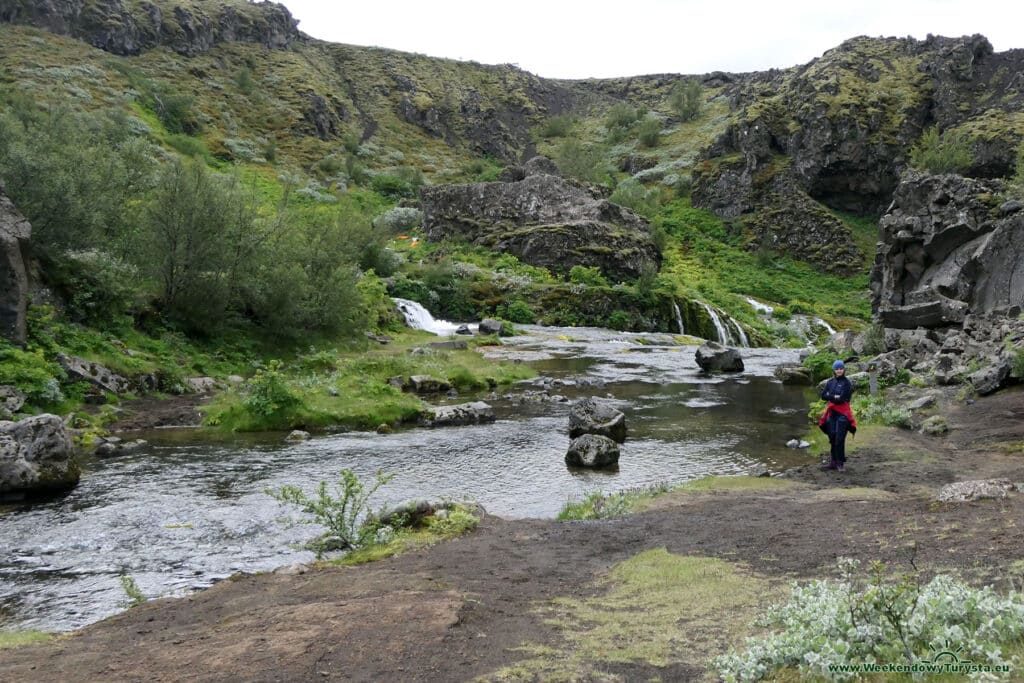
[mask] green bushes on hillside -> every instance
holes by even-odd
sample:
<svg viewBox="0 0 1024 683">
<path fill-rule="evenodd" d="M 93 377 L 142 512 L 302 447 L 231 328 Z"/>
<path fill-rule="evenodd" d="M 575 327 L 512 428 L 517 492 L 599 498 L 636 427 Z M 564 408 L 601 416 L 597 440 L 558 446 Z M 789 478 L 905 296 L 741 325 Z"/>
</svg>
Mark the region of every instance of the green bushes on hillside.
<svg viewBox="0 0 1024 683">
<path fill-rule="evenodd" d="M 690 121 L 699 117 L 703 107 L 703 93 L 701 85 L 696 79 L 689 79 L 674 86 L 669 97 L 669 105 L 673 112 L 683 121 Z"/>
<path fill-rule="evenodd" d="M 928 128 L 911 151 L 911 164 L 916 168 L 933 173 L 963 173 L 972 165 L 974 158 L 970 146 L 970 141 L 964 134 L 953 131 L 946 131 L 940 135 L 935 127 Z"/>
</svg>

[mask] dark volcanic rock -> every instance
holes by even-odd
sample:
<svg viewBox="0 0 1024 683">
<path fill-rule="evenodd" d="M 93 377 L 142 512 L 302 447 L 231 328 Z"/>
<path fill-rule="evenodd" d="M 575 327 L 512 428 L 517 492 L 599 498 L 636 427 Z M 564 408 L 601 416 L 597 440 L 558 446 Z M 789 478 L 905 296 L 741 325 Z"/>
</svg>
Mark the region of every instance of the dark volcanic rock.
<svg viewBox="0 0 1024 683">
<path fill-rule="evenodd" d="M 579 467 L 603 468 L 618 463 L 620 452 L 618 444 L 613 440 L 607 437 L 595 434 L 585 434 L 574 439 L 570 443 L 565 459 L 567 465 Z"/>
<path fill-rule="evenodd" d="M 744 364 L 740 353 L 734 348 L 728 347 L 713 341 L 708 341 L 699 347 L 695 353 L 695 358 L 698 365 L 704 372 L 740 372 L 744 370 Z"/>
<path fill-rule="evenodd" d="M 271 49 L 283 49 L 302 36 L 297 27 L 297 22 L 283 5 L 269 2 L 251 3 L 239 7 L 212 3 L 176 5 L 166 14 L 156 5 L 144 2 L 136 8 L 123 0 L 44 0 L 40 2 L 23 2 L 16 0 L 0 0 L 0 22 L 31 25 L 62 35 L 72 36 L 103 50 L 120 55 L 135 55 L 158 46 L 166 46 L 180 54 L 191 56 L 205 52 L 218 44 L 226 42 L 254 42 Z"/>
<path fill-rule="evenodd" d="M 544 173 L 537 173 L 517 182 L 500 182 L 426 187 L 420 192 L 427 238 L 436 241 L 454 239 L 513 254 L 526 263 L 565 273 L 576 265 L 596 267 L 613 279 L 620 280 L 638 277 L 643 271 L 660 267 L 660 255 L 651 238 L 647 221 L 629 209 L 595 197 L 588 191 L 564 179 Z"/>
<path fill-rule="evenodd" d="M 31 234 L 31 226 L 9 200 L 4 193 L 4 187 L 0 182 L 0 336 L 17 345 L 24 345 L 26 340 L 26 311 L 29 286 L 27 270 L 28 245 Z"/>
<path fill-rule="evenodd" d="M 881 220 L 882 239 L 871 275 L 873 308 L 886 327 L 905 328 L 946 326 L 961 323 L 968 314 L 1018 314 L 1024 301 L 1024 217 L 1019 211 L 1000 216 L 996 194 L 1001 188 L 997 181 L 973 180 L 954 175 L 930 175 L 912 172 L 907 175 L 896 191 L 891 209 Z"/>
<path fill-rule="evenodd" d="M 589 397 L 574 403 L 570 410 L 569 421 L 570 428 L 569 433 L 571 438 L 576 438 L 586 434 L 600 435 L 621 443 L 626 439 L 627 431 L 624 414 L 611 406 L 593 398 Z"/>
</svg>

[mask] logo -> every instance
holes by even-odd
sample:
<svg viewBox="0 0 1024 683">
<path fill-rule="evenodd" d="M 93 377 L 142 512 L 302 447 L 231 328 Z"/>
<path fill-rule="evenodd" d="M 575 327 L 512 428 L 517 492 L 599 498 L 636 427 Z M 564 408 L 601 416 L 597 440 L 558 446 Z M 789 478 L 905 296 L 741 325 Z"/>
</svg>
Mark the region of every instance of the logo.
<svg viewBox="0 0 1024 683">
<path fill-rule="evenodd" d="M 942 666 L 945 670 L 960 670 L 966 667 L 969 671 L 973 662 L 969 659 L 960 659 L 959 655 L 963 649 L 962 645 L 953 650 L 953 644 L 947 639 L 943 646 L 935 648 L 931 659 L 922 659 L 920 664 L 929 664 Z"/>
</svg>

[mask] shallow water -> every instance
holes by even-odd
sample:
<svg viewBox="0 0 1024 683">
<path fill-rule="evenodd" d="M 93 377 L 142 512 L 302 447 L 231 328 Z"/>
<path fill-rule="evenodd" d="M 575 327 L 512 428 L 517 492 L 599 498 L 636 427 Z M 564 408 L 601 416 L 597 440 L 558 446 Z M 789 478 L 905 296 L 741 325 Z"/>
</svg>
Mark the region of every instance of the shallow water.
<svg viewBox="0 0 1024 683">
<path fill-rule="evenodd" d="M 783 447 L 786 440 L 806 431 L 806 394 L 771 380 L 772 369 L 780 362 L 795 360 L 796 350 L 743 349 L 746 371 L 735 376 L 702 376 L 694 361 L 694 347 L 677 346 L 668 335 L 637 335 L 590 329 L 525 328 L 528 333 L 489 353 L 510 358 L 525 358 L 545 376 L 528 384 L 551 383 L 550 392 L 568 397 L 607 396 L 626 414 L 629 433 L 617 470 L 581 471 L 566 468 L 568 403 L 519 404 L 506 396 L 488 397 L 498 418 L 495 424 L 433 430 L 409 429 L 387 435 L 344 432 L 290 445 L 278 434 L 211 440 L 189 430 L 150 432 L 147 450 L 116 459 L 86 461 L 80 486 L 64 498 L 34 505 L 6 507 L 0 513 L 0 534 L 5 552 L 0 557 L 0 628 L 74 629 L 122 610 L 126 599 L 118 577 L 129 574 L 148 597 L 179 594 L 208 585 L 237 571 L 256 572 L 311 559 L 313 554 L 295 547 L 318 533 L 316 526 L 281 524 L 290 512 L 263 492 L 290 483 L 308 490 L 323 480 L 336 481 L 339 469 L 350 468 L 366 479 L 379 469 L 396 475 L 379 493 L 375 505 L 414 498 L 472 500 L 503 517 L 553 517 L 566 501 L 596 490 L 611 492 L 663 482 L 681 482 L 709 474 L 739 473 L 761 463 L 778 470 L 810 457 Z"/>
</svg>

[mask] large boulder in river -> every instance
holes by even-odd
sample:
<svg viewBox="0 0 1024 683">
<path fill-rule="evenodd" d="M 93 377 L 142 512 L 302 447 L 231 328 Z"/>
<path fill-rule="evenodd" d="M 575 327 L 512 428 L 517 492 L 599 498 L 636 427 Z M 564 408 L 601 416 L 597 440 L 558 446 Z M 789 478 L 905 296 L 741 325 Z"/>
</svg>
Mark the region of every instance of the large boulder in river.
<svg viewBox="0 0 1024 683">
<path fill-rule="evenodd" d="M 614 440 L 597 434 L 585 434 L 572 440 L 569 446 L 565 459 L 566 464 L 570 466 L 600 468 L 617 464 L 620 455 L 619 446 Z"/>
<path fill-rule="evenodd" d="M 604 402 L 589 397 L 578 401 L 571 406 L 569 418 L 570 437 L 574 439 L 585 434 L 594 434 L 604 436 L 620 443 L 625 441 L 627 431 L 624 414 Z"/>
<path fill-rule="evenodd" d="M 744 364 L 741 356 L 737 349 L 723 345 L 713 341 L 708 341 L 697 349 L 695 356 L 698 366 L 705 372 L 740 372 L 744 370 Z"/>
<path fill-rule="evenodd" d="M 31 226 L 4 193 L 4 186 L 0 182 L 0 336 L 19 346 L 24 346 L 26 339 L 26 311 L 29 286 L 27 263 L 28 245 L 31 234 Z"/>
<path fill-rule="evenodd" d="M 0 422 L 0 498 L 15 498 L 70 489 L 77 484 L 80 474 L 79 467 L 74 457 L 74 450 L 71 438 L 61 418 L 55 415 L 45 414 L 26 418 L 18 422 Z"/>
<path fill-rule="evenodd" d="M 513 254 L 524 262 L 566 274 L 574 265 L 596 267 L 613 280 L 633 279 L 645 272 L 659 269 L 661 256 L 652 239 L 648 222 L 633 211 L 600 197 L 566 179 L 544 172 L 541 164 L 534 164 L 536 172 L 518 181 L 426 186 L 421 191 L 425 235 L 433 241 L 458 240 Z"/>
<path fill-rule="evenodd" d="M 460 426 L 494 422 L 495 416 L 492 407 L 487 403 L 480 401 L 460 404 L 436 406 L 429 407 L 421 420 L 422 426 L 433 427 Z"/>
</svg>

